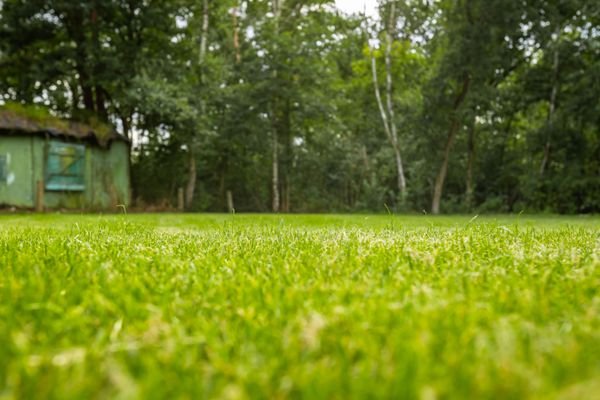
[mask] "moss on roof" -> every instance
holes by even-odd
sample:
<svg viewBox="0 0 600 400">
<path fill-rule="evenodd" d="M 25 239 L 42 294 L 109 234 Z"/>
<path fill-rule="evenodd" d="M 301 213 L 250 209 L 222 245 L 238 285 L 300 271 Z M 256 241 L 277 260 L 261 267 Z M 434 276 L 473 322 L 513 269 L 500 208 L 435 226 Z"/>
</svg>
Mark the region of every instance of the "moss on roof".
<svg viewBox="0 0 600 400">
<path fill-rule="evenodd" d="M 35 105 L 24 105 L 17 103 L 8 103 L 0 107 L 0 131 L 18 132 L 31 134 L 36 133 L 48 133 L 52 135 L 71 137 L 83 140 L 93 139 L 101 146 L 105 147 L 113 140 L 122 140 L 127 141 L 127 139 L 115 131 L 111 126 L 100 121 L 94 117 L 89 118 L 85 123 L 76 121 L 61 119 L 51 114 L 47 108 Z"/>
</svg>

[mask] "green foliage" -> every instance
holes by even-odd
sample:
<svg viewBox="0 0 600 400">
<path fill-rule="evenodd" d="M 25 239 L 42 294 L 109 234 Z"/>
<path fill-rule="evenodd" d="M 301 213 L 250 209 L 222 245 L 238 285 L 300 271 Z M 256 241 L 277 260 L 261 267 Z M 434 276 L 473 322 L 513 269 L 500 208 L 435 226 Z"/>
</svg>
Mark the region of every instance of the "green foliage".
<svg viewBox="0 0 600 400">
<path fill-rule="evenodd" d="M 384 211 L 384 204 L 396 211 L 427 211 L 447 152 L 447 170 L 443 186 L 442 211 L 551 211 L 565 213 L 592 213 L 600 211 L 600 85 L 599 10 L 593 1 L 573 0 L 554 2 L 499 0 L 442 1 L 408 0 L 380 0 L 378 18 L 339 14 L 329 1 L 224 0 L 128 1 L 4 0 L 0 7 L 0 102 L 45 105 L 54 115 L 70 119 L 110 124 L 133 141 L 132 153 L 134 194 L 143 204 L 173 202 L 178 188 L 196 184 L 196 195 L 187 208 L 195 210 L 226 211 L 226 191 L 232 191 L 236 210 L 270 211 L 274 193 L 280 193 L 283 211 Z M 384 54 L 392 2 L 396 8 L 391 35 L 391 96 L 407 182 L 407 195 L 398 199 L 393 151 L 384 132 L 374 92 L 366 33 L 372 38 L 380 90 L 386 102 L 387 86 Z M 278 181 L 273 189 L 273 162 L 277 165 Z M 206 43 L 206 53 L 200 57 L 202 43 Z"/>
<path fill-rule="evenodd" d="M 7 398 L 85 398 L 108 397 L 135 398 L 416 398 L 425 396 L 451 399 L 478 398 L 594 398 L 600 395 L 598 361 L 600 354 L 598 295 L 599 280 L 598 237 L 600 222 L 597 218 L 511 217 L 473 219 L 469 217 L 315 216 L 190 215 L 97 217 L 93 216 L 3 216 L 0 232 L 0 318 L 0 393 Z"/>
</svg>

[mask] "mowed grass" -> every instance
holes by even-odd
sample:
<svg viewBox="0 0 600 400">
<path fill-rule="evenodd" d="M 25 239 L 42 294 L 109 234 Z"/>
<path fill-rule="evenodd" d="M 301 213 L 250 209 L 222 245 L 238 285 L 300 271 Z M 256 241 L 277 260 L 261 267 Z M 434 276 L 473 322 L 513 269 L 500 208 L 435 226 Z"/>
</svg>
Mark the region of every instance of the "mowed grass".
<svg viewBox="0 0 600 400">
<path fill-rule="evenodd" d="M 146 215 L 80 216 L 76 215 L 16 216 L 0 216 L 0 398 L 45 398 L 68 399 L 118 398 L 319 399 L 387 398 L 444 399 L 589 399 L 600 398 L 600 219 L 596 217 L 492 217 L 364 216 Z"/>
</svg>

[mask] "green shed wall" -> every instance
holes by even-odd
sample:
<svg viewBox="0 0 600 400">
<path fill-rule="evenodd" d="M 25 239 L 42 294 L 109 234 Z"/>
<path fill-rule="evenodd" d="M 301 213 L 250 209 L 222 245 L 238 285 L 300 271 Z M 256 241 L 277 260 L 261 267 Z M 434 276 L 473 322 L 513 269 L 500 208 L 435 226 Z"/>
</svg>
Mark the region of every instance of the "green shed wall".
<svg viewBox="0 0 600 400">
<path fill-rule="evenodd" d="M 33 141 L 37 138 L 29 137 L 8 137 L 0 137 L 0 154 L 6 155 L 6 180 L 0 183 L 0 204 L 10 205 L 20 207 L 33 207 L 34 203 L 34 192 L 32 192 L 32 188 L 35 183 L 34 171 L 35 169 L 31 150 L 33 147 Z"/>
<path fill-rule="evenodd" d="M 45 191 L 44 204 L 46 208 L 62 208 L 104 210 L 116 210 L 116 206 L 122 204 L 128 206 L 129 202 L 130 175 L 129 166 L 129 148 L 125 142 L 114 141 L 107 150 L 86 142 L 84 178 L 85 182 L 85 191 Z M 0 183 L 0 204 L 4 205 L 33 208 L 35 204 L 36 188 L 36 181 L 44 179 L 46 144 L 48 140 L 60 140 L 34 136 L 4 136 L 0 137 L 0 154 L 7 155 L 7 180 Z"/>
</svg>

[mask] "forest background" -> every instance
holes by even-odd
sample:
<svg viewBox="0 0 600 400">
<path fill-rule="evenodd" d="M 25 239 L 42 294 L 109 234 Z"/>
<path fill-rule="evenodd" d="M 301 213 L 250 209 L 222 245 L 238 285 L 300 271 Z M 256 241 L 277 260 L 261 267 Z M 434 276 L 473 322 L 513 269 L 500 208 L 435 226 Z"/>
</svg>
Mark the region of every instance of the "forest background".
<svg viewBox="0 0 600 400">
<path fill-rule="evenodd" d="M 341 13 L 332 0 L 88 0 L 0 0 L 0 103 L 9 108 L 37 105 L 60 117 L 108 123 L 131 140 L 132 192 L 136 207 L 176 205 L 179 188 L 184 188 L 186 209 L 196 211 L 323 212 L 397 211 L 402 212 L 521 212 L 598 213 L 600 209 L 600 4 L 586 0 L 387 0 L 378 2 L 377 15 Z"/>
</svg>

